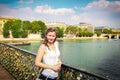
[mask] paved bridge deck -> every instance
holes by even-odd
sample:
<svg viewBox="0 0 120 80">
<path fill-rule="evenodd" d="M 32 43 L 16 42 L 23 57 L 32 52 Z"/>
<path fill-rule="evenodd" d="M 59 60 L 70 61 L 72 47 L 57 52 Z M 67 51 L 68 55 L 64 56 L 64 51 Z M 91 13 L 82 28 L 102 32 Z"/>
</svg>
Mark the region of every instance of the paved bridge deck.
<svg viewBox="0 0 120 80">
<path fill-rule="evenodd" d="M 14 78 L 3 68 L 1 64 L 0 65 L 0 80 L 14 80 Z"/>
</svg>

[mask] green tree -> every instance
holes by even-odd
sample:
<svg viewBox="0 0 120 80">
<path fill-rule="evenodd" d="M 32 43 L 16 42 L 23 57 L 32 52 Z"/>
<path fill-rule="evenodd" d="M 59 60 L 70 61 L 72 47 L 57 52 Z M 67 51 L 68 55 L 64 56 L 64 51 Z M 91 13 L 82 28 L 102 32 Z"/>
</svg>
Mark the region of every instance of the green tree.
<svg viewBox="0 0 120 80">
<path fill-rule="evenodd" d="M 88 37 L 92 37 L 94 34 L 92 32 L 88 32 Z"/>
<path fill-rule="evenodd" d="M 93 35 L 93 33 L 89 32 L 86 27 L 85 29 L 78 28 L 78 31 L 77 36 L 82 37 L 82 36 L 85 37 L 92 37 Z"/>
<path fill-rule="evenodd" d="M 28 35 L 28 31 L 30 30 L 31 26 L 30 21 L 22 21 L 21 30 L 20 28 L 21 35 L 19 35 L 23 38 L 26 38 Z"/>
<path fill-rule="evenodd" d="M 112 33 L 112 29 L 110 29 L 109 31 L 110 35 Z"/>
<path fill-rule="evenodd" d="M 104 28 L 103 31 L 103 33 L 108 34 L 112 33 L 112 29 L 110 29 Z"/>
<path fill-rule="evenodd" d="M 88 31 L 86 27 L 84 30 L 83 28 L 83 36 L 86 37 L 87 37 L 87 36 Z"/>
<path fill-rule="evenodd" d="M 3 37 L 8 38 L 10 37 L 10 34 L 8 29 L 6 29 L 8 28 L 4 26 L 3 29 Z"/>
<path fill-rule="evenodd" d="M 19 38 L 21 34 L 21 20 L 15 20 L 11 23 L 13 24 L 11 28 L 12 36 L 15 38 Z"/>
<path fill-rule="evenodd" d="M 28 35 L 28 30 L 22 30 L 21 33 L 21 35 L 19 35 L 23 38 L 26 38 Z"/>
<path fill-rule="evenodd" d="M 10 20 L 8 21 L 4 24 L 3 31 L 3 35 L 5 38 L 10 36 L 10 30 L 12 26 L 12 22 L 14 21 Z"/>
<path fill-rule="evenodd" d="M 33 21 L 31 24 L 31 33 L 36 33 L 40 32 L 41 27 L 40 26 L 38 21 Z"/>
<path fill-rule="evenodd" d="M 77 35 L 78 37 L 82 37 L 83 35 L 82 29 L 80 28 L 78 28 Z"/>
<path fill-rule="evenodd" d="M 27 21 L 22 21 L 22 29 L 29 30 L 31 30 L 31 25 L 30 21 L 29 21 L 25 20 Z"/>
<path fill-rule="evenodd" d="M 44 22 L 40 21 L 38 21 L 39 27 L 40 25 L 40 31 L 42 39 L 44 36 L 45 38 L 45 31 L 47 28 L 47 27 Z"/>
<path fill-rule="evenodd" d="M 96 33 L 98 37 L 101 35 L 101 31 L 98 30 L 94 32 Z"/>
<path fill-rule="evenodd" d="M 66 29 L 65 33 L 68 34 L 72 34 L 76 35 L 78 30 L 77 26 L 68 26 Z"/>
<path fill-rule="evenodd" d="M 57 36 L 58 38 L 63 37 L 64 33 L 64 28 L 56 27 L 57 31 Z"/>
</svg>

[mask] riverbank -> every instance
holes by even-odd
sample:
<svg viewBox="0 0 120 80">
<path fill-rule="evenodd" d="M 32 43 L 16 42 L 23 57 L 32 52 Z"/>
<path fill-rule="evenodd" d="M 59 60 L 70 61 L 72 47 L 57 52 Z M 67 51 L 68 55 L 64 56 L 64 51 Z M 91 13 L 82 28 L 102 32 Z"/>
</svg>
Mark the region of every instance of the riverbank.
<svg viewBox="0 0 120 80">
<path fill-rule="evenodd" d="M 7 42 L 11 43 L 18 42 L 37 42 L 43 40 L 41 39 L 37 39 L 25 38 L 3 38 L 1 39 L 0 37 L 0 42 Z"/>
<path fill-rule="evenodd" d="M 57 38 L 57 40 L 83 40 L 96 39 L 109 39 L 105 37 L 74 37 L 72 38 Z"/>
<path fill-rule="evenodd" d="M 14 42 L 25 41 L 26 42 L 27 41 L 32 42 L 36 41 L 34 42 L 44 40 L 41 38 L 0 38 L 0 42 L 9 42 L 9 41 L 13 42 L 16 41 Z M 74 38 L 57 38 L 57 40 L 83 40 L 96 39 L 108 39 L 105 37 L 76 37 Z"/>
</svg>

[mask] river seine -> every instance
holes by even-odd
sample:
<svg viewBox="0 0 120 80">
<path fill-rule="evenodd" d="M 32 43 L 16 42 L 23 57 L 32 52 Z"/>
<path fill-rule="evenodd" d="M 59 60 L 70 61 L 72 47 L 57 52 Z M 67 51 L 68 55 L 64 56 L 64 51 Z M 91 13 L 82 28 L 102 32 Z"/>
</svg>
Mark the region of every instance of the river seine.
<svg viewBox="0 0 120 80">
<path fill-rule="evenodd" d="M 109 39 L 107 40 L 63 40 L 59 41 L 60 45 L 61 56 L 63 63 L 68 64 L 75 67 L 82 68 L 88 71 L 96 73 L 100 75 L 105 76 L 111 79 L 112 80 L 120 80 L 120 38 L 119 40 L 115 39 Z M 37 53 L 38 48 L 41 42 L 33 42 L 31 45 L 27 46 L 18 46 L 21 48 L 26 49 L 33 52 Z"/>
</svg>

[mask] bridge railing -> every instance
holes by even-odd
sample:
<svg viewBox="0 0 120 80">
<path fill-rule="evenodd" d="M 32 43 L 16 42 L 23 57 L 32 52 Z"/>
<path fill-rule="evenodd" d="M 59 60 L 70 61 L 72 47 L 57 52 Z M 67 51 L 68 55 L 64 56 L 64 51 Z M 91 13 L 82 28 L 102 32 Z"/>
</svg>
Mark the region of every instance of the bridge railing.
<svg viewBox="0 0 120 80">
<path fill-rule="evenodd" d="M 11 75 L 17 80 L 34 80 L 36 77 L 39 71 L 40 70 L 36 67 L 35 67 L 34 63 L 35 55 L 32 53 L 16 47 L 9 45 L 8 45 L 4 43 L 0 43 L 0 62 Z"/>
<path fill-rule="evenodd" d="M 3 43 L 0 43 L 0 64 L 2 64 L 5 69 L 16 79 L 14 80 L 35 80 L 39 72 L 39 68 L 38 68 L 34 65 L 35 55 L 36 57 L 35 53 L 27 51 L 23 49 L 21 49 L 11 45 Z M 74 68 L 74 67 L 63 64 L 62 63 L 62 68 L 60 72 L 59 71 L 59 75 L 58 80 L 110 80 L 108 79 L 107 78 L 93 73 L 80 69 Z"/>
</svg>

